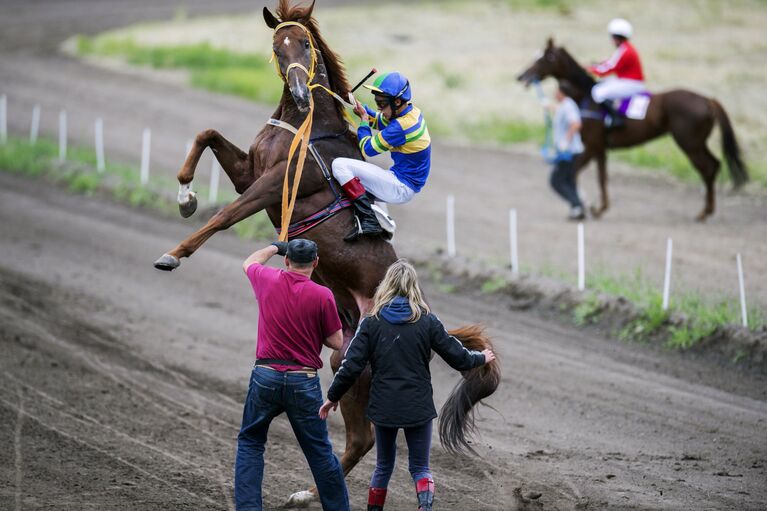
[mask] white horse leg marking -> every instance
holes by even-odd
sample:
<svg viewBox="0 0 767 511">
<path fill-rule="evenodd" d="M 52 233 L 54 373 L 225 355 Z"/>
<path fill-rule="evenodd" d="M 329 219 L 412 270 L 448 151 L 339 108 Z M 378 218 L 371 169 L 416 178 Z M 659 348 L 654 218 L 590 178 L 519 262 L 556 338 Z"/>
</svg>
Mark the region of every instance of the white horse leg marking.
<svg viewBox="0 0 767 511">
<path fill-rule="evenodd" d="M 180 184 L 179 187 L 178 197 L 177 198 L 178 204 L 183 205 L 188 203 L 191 197 L 194 193 L 191 189 L 192 181 L 186 184 Z"/>
<path fill-rule="evenodd" d="M 21 443 L 22 437 L 22 428 L 23 418 L 25 413 L 24 408 L 24 400 L 21 387 L 17 386 L 17 390 L 19 401 L 17 419 L 14 438 L 15 452 L 15 476 L 16 481 L 15 496 L 15 510 L 20 511 L 22 508 L 22 502 L 21 487 L 23 478 L 22 465 L 22 447 Z"/>
<path fill-rule="evenodd" d="M 310 491 L 304 490 L 295 493 L 291 495 L 286 504 L 286 507 L 291 507 L 302 508 L 306 507 L 311 503 L 318 500 L 316 495 Z"/>
</svg>

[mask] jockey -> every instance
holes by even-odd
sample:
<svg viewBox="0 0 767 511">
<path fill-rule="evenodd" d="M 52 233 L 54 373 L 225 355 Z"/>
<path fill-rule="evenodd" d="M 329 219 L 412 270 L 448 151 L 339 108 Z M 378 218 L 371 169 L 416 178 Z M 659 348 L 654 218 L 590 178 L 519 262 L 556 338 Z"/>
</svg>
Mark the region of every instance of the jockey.
<svg viewBox="0 0 767 511">
<path fill-rule="evenodd" d="M 624 19 L 617 18 L 610 21 L 607 28 L 617 49 L 610 58 L 599 64 L 589 67 L 589 71 L 596 75 L 601 77 L 612 74 L 616 76 L 598 82 L 592 89 L 592 98 L 606 110 L 611 119 L 609 125 L 618 128 L 622 121 L 612 105 L 612 100 L 628 97 L 646 90 L 642 68 L 638 53 L 634 47 L 629 41 L 633 31 L 631 24 Z"/>
<path fill-rule="evenodd" d="M 365 85 L 373 93 L 378 111 L 373 110 L 357 101 L 354 111 L 361 119 L 357 133 L 360 149 L 365 156 L 372 157 L 389 150 L 394 163 L 390 170 L 386 170 L 368 162 L 349 158 L 336 158 L 332 163 L 332 173 L 354 205 L 356 224 L 354 229 L 343 239 L 354 242 L 360 235 L 381 235 L 382 231 L 365 191 L 369 191 L 377 200 L 387 203 L 400 204 L 410 201 L 423 187 L 429 174 L 431 155 L 430 135 L 421 111 L 411 103 L 411 87 L 406 77 L 399 73 L 393 72 L 380 75 L 371 86 Z M 380 131 L 373 136 L 371 128 Z"/>
</svg>

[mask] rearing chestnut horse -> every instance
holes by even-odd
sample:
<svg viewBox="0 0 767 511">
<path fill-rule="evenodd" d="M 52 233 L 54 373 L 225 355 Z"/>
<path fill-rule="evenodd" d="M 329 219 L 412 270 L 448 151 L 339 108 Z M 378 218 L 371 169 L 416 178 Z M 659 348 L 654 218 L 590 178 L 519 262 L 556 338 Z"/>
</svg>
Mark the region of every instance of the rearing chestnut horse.
<svg viewBox="0 0 767 511">
<path fill-rule="evenodd" d="M 707 148 L 706 141 L 713 129 L 715 122 L 719 124 L 722 135 L 722 148 L 735 188 L 739 187 L 748 180 L 747 170 L 742 160 L 738 143 L 726 112 L 717 100 L 699 95 L 687 90 L 677 89 L 653 95 L 649 103 L 645 117 L 641 120 L 627 119 L 624 127 L 607 132 L 602 119 L 601 108 L 591 99 L 591 90 L 596 82 L 563 47 L 554 46 L 553 40 L 549 39 L 542 56 L 517 78 L 525 84 L 551 76 L 560 81 L 567 81 L 572 91 L 571 95 L 585 113 L 581 133 L 585 148 L 584 152 L 576 163 L 576 168 L 579 172 L 592 158 L 596 158 L 601 196 L 600 208 L 592 208 L 592 212 L 597 218 L 608 209 L 606 154 L 607 149 L 633 147 L 670 132 L 677 144 L 700 174 L 706 187 L 705 208 L 696 216 L 697 220 L 703 221 L 715 212 L 715 180 L 720 168 L 720 162 Z"/>
<path fill-rule="evenodd" d="M 305 161 L 305 168 L 298 189 L 293 217 L 297 219 L 315 218 L 319 222 L 300 236 L 316 241 L 321 258 L 312 279 L 332 289 L 343 325 L 344 349 L 331 355 L 331 368 L 336 370 L 362 316 L 370 309 L 374 292 L 389 266 L 398 258 L 391 244 L 382 239 L 362 238 L 354 243 L 343 242 L 343 238 L 352 222 L 352 210 L 342 207 L 332 215 L 316 214 L 340 203 L 339 184 L 323 172 L 318 161 L 327 159 L 327 168 L 335 157 L 362 158 L 356 136 L 348 129 L 342 106 L 326 91 L 313 85 L 319 84 L 343 97 L 350 90 L 342 63 L 322 38 L 312 12 L 314 3 L 307 7 L 290 6 L 288 0 L 279 0 L 276 17 L 265 7 L 263 13 L 267 25 L 274 30 L 273 47 L 280 75 L 285 83 L 281 100 L 272 120 L 259 132 L 246 154 L 213 129 L 198 133 L 191 150 L 178 175 L 180 186 L 179 203 L 182 216 L 189 217 L 197 207 L 191 187 L 196 166 L 203 151 L 210 148 L 240 195 L 236 200 L 222 209 L 201 228 L 155 262 L 157 269 L 171 270 L 179 266 L 181 258 L 190 256 L 212 235 L 263 209 L 276 227 L 281 224 L 282 186 L 286 173 L 293 179 L 296 171 L 295 160 L 287 170 L 288 153 L 293 137 L 290 127 L 300 127 L 311 110 L 313 127 L 311 138 L 316 153 Z M 478 401 L 494 392 L 500 381 L 499 364 L 493 363 L 467 372 L 442 409 L 439 429 L 443 446 L 450 451 L 471 450 L 466 438 L 473 428 L 472 408 Z M 346 446 L 340 461 L 346 475 L 374 445 L 372 425 L 365 416 L 371 375 L 367 370 L 340 402 L 346 433 Z M 471 325 L 450 332 L 468 348 L 480 350 L 492 346 L 479 327 Z M 288 504 L 302 505 L 316 498 L 316 489 L 294 493 Z M 300 220 L 297 224 L 302 230 L 307 226 Z"/>
</svg>

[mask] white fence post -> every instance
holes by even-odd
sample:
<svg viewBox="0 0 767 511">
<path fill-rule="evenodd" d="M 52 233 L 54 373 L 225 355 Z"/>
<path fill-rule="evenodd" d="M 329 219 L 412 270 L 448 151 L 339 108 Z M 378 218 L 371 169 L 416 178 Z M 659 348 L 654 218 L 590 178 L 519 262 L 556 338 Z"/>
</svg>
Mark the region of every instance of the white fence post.
<svg viewBox="0 0 767 511">
<path fill-rule="evenodd" d="M 30 130 L 30 143 L 34 145 L 37 141 L 39 133 L 40 114 L 41 112 L 40 105 L 36 104 L 33 108 L 32 115 Z"/>
<path fill-rule="evenodd" d="M 513 208 L 509 210 L 510 245 L 510 258 L 512 275 L 515 277 L 519 276 L 518 246 L 517 229 L 517 210 Z"/>
<path fill-rule="evenodd" d="M 736 258 L 737 262 L 737 266 L 739 283 L 739 289 L 741 309 L 742 323 L 743 327 L 748 327 L 747 309 L 745 291 L 743 270 L 741 254 L 739 252 Z"/>
<path fill-rule="evenodd" d="M 211 168 L 211 173 L 209 191 L 209 203 L 214 205 L 217 201 L 217 198 L 219 186 L 220 174 L 220 166 L 216 158 L 214 156 Z"/>
<path fill-rule="evenodd" d="M 7 143 L 7 97 L 4 93 L 0 98 L 0 143 L 3 144 Z"/>
<path fill-rule="evenodd" d="M 449 257 L 455 257 L 456 253 L 455 234 L 455 214 L 454 210 L 455 204 L 455 200 L 453 195 L 447 195 L 447 252 Z"/>
<path fill-rule="evenodd" d="M 142 185 L 147 185 L 149 178 L 150 149 L 151 143 L 151 131 L 149 128 L 145 128 L 143 132 L 142 141 L 142 155 L 141 160 L 140 181 Z"/>
<path fill-rule="evenodd" d="M 97 118 L 94 125 L 95 139 L 95 147 L 97 163 L 97 168 L 98 172 L 104 172 L 105 170 L 104 138 L 103 118 Z"/>
<path fill-rule="evenodd" d="M 59 160 L 62 164 L 66 161 L 67 149 L 67 115 L 65 110 L 61 110 L 59 116 Z"/>
<path fill-rule="evenodd" d="M 673 243 L 671 238 L 668 238 L 667 243 L 666 263 L 665 268 L 665 273 L 663 291 L 663 298 L 662 307 L 664 311 L 668 310 L 669 304 L 669 300 L 671 276 L 672 263 Z"/>
<path fill-rule="evenodd" d="M 585 290 L 585 247 L 584 224 L 580 221 L 577 226 L 578 240 L 578 290 L 581 291 Z"/>
</svg>

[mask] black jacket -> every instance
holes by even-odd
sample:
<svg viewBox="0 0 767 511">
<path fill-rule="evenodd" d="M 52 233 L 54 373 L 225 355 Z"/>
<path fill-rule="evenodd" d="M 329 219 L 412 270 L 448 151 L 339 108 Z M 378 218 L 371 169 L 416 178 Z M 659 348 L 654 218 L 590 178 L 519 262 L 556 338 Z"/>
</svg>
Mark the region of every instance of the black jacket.
<svg viewBox="0 0 767 511">
<path fill-rule="evenodd" d="M 454 369 L 464 371 L 483 365 L 486 359 L 480 352 L 467 350 L 455 337 L 449 335 L 437 317 L 432 314 L 423 314 L 417 322 L 409 323 L 410 309 L 406 298 L 398 297 L 381 310 L 380 318 L 367 317 L 362 320 L 354 337 L 348 346 L 343 363 L 337 372 L 328 391 L 328 399 L 337 402 L 356 380 L 369 361 L 372 371 L 372 378 L 367 416 L 376 425 L 388 427 L 411 427 L 425 424 L 437 416 L 433 401 L 429 363 L 432 349 L 438 354 Z"/>
</svg>

